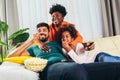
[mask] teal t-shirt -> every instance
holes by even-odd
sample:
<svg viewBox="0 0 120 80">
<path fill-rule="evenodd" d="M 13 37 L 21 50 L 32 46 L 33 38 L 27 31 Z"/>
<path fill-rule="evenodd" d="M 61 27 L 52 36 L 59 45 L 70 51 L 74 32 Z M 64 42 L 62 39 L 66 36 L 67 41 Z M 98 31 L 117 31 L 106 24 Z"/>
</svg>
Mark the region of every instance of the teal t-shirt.
<svg viewBox="0 0 120 80">
<path fill-rule="evenodd" d="M 55 42 L 48 42 L 46 45 L 50 47 L 50 51 L 49 52 L 45 52 L 41 50 L 38 46 L 32 46 L 27 49 L 27 50 L 31 56 L 35 57 L 44 58 L 42 59 L 47 59 L 48 60 L 48 64 L 53 64 L 51 63 L 59 62 L 63 60 L 67 60 L 66 59 L 63 54 L 62 49 L 62 48 L 58 43 L 54 41 Z"/>
</svg>

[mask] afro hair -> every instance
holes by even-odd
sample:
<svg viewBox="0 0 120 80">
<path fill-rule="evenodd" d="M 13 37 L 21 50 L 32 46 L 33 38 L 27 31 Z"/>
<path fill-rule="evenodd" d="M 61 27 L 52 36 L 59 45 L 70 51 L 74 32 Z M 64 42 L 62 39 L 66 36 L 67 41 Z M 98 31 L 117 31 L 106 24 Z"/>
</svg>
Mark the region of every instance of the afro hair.
<svg viewBox="0 0 120 80">
<path fill-rule="evenodd" d="M 52 7 L 51 7 L 49 12 L 52 16 L 53 12 L 60 12 L 63 16 L 64 17 L 65 17 L 67 13 L 65 7 L 59 4 L 54 4 L 56 5 L 52 5 Z"/>
</svg>

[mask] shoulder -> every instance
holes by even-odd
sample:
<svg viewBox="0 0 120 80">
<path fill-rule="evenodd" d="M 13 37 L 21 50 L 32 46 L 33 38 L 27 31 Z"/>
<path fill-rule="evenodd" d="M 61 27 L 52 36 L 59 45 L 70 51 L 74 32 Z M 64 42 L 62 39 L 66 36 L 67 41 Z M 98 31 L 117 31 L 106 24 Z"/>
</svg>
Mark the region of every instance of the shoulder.
<svg viewBox="0 0 120 80">
<path fill-rule="evenodd" d="M 31 46 L 26 49 L 29 50 L 33 49 L 37 47 L 37 45 L 35 46 Z"/>
<path fill-rule="evenodd" d="M 55 41 L 50 41 L 52 42 L 48 42 L 47 45 L 53 47 L 53 46 L 56 47 L 60 47 L 61 49 L 62 45 L 59 43 L 61 42 Z"/>
<path fill-rule="evenodd" d="M 63 25 L 67 25 L 71 24 L 71 23 L 67 21 L 63 21 L 62 24 Z M 50 25 L 49 23 L 49 27 L 52 28 L 53 26 L 52 22 Z"/>
<path fill-rule="evenodd" d="M 64 21 L 63 20 L 62 25 L 68 25 L 72 23 L 65 21 Z"/>
<path fill-rule="evenodd" d="M 47 43 L 48 44 L 60 45 L 59 44 L 59 42 L 57 41 L 52 41 Z"/>
</svg>

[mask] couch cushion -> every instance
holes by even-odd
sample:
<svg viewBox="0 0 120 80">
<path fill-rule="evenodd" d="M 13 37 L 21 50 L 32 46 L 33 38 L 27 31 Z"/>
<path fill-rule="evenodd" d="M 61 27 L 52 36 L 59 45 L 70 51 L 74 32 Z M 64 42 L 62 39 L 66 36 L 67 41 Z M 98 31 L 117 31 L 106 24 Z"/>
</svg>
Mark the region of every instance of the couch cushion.
<svg viewBox="0 0 120 80">
<path fill-rule="evenodd" d="M 120 35 L 115 36 L 109 37 L 96 39 L 92 40 L 95 42 L 95 50 L 94 48 L 93 52 L 106 52 L 112 55 L 116 56 L 120 56 Z"/>
<path fill-rule="evenodd" d="M 25 69 L 24 65 L 19 64 L 10 62 L 3 62 L 0 66 L 0 80 L 39 80 L 39 74 L 35 72 Z"/>
</svg>

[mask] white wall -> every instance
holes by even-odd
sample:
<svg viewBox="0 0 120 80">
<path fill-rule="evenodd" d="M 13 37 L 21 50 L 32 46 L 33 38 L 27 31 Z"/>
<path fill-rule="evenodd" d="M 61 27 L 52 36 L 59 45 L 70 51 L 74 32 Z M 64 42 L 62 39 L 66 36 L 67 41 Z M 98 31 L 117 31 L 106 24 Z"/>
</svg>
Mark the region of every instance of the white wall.
<svg viewBox="0 0 120 80">
<path fill-rule="evenodd" d="M 16 0 L 6 0 L 6 4 L 7 10 L 6 9 L 7 17 L 7 22 L 9 25 L 9 34 L 8 32 L 9 35 L 13 33 L 19 29 L 19 23 L 18 14 L 18 10 L 16 2 Z"/>
<path fill-rule="evenodd" d="M 65 20 L 70 22 L 76 25 L 77 30 L 83 35 L 85 39 L 90 39 L 95 38 L 102 37 L 102 28 L 101 13 L 101 9 L 100 0 L 6 0 L 7 10 L 6 9 L 7 15 L 7 21 L 9 25 L 9 34 L 11 34 L 19 29 L 28 27 L 29 28 L 30 28 L 29 32 L 31 35 L 35 33 L 36 31 L 36 25 L 40 22 L 46 22 L 51 23 L 51 15 L 49 13 L 49 8 L 52 6 L 50 5 L 57 4 L 55 3 L 61 4 L 66 7 L 66 9 L 68 13 L 65 18 Z M 5 5 L 1 2 L 4 2 L 4 0 L 0 0 L 0 2 L 0 16 L 3 20 L 5 16 L 4 9 L 4 7 L 1 7 L 1 6 Z"/>
<path fill-rule="evenodd" d="M 8 24 L 9 25 L 9 29 L 8 30 L 9 32 L 8 32 L 8 35 L 12 34 L 13 32 L 17 31 L 19 29 L 19 19 L 18 19 L 18 13 L 17 13 L 18 11 L 17 11 L 18 9 L 17 8 L 16 0 L 0 0 L 0 18 L 2 21 L 6 21 Z M 6 5 L 5 5 L 6 4 Z M 6 7 L 5 7 L 6 6 Z"/>
<path fill-rule="evenodd" d="M 5 11 L 4 0 L 0 0 L 0 20 L 5 21 Z"/>
<path fill-rule="evenodd" d="M 36 24 L 40 22 L 46 22 L 51 23 L 51 15 L 49 13 L 49 9 L 51 6 L 51 5 L 56 3 L 61 4 L 66 7 L 66 9 L 68 13 L 66 17 L 65 16 L 65 20 L 70 22 L 76 25 L 77 30 L 83 35 L 85 39 L 90 39 L 100 37 L 102 37 L 103 33 L 102 35 L 102 28 L 101 17 L 101 13 L 100 8 L 101 8 L 100 4 L 100 0 L 17 0 L 18 10 L 20 25 L 20 29 L 21 28 L 29 27 L 30 29 L 29 33 L 30 32 L 32 34 L 36 32 Z"/>
</svg>

